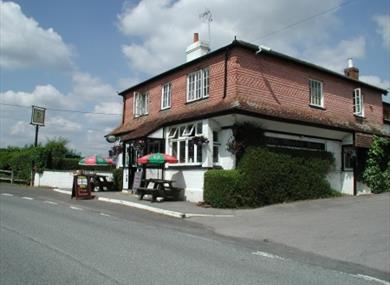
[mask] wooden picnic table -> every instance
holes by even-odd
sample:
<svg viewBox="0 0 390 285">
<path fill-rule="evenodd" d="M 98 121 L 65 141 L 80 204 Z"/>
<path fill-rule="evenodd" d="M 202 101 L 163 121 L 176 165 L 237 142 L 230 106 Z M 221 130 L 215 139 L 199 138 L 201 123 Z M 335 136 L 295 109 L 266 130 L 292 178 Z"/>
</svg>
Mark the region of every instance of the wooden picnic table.
<svg viewBox="0 0 390 285">
<path fill-rule="evenodd" d="M 139 200 L 142 200 L 144 195 L 152 195 L 152 202 L 156 201 L 156 197 L 162 197 L 165 199 L 178 200 L 180 196 L 181 191 L 183 191 L 183 188 L 174 187 L 173 184 L 175 182 L 174 180 L 156 179 L 146 179 L 142 180 L 144 187 L 138 187 L 136 192 L 139 196 Z"/>
</svg>

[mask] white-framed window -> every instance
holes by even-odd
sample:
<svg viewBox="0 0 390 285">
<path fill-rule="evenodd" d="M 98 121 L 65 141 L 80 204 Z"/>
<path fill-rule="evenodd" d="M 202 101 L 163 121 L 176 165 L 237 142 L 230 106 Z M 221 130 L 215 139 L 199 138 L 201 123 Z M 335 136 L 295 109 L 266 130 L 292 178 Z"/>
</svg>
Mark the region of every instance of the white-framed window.
<svg viewBox="0 0 390 285">
<path fill-rule="evenodd" d="M 189 74 L 188 73 L 187 80 L 187 102 L 189 102 L 197 100 L 208 97 L 209 95 L 209 68 L 205 68 Z"/>
<path fill-rule="evenodd" d="M 360 88 L 357 88 L 353 90 L 353 111 L 354 115 L 361 116 L 363 117 L 364 116 L 363 99 L 362 93 Z"/>
<path fill-rule="evenodd" d="M 148 92 L 138 93 L 140 92 L 135 92 L 134 95 L 134 116 L 137 117 L 148 114 L 148 99 L 149 95 Z"/>
<path fill-rule="evenodd" d="M 310 105 L 311 105 L 319 107 L 323 107 L 324 105 L 323 85 L 324 84 L 320 81 L 310 79 L 309 81 L 310 99 Z"/>
<path fill-rule="evenodd" d="M 217 131 L 213 131 L 213 163 L 218 165 L 219 161 L 220 145 L 221 145 L 219 140 L 218 133 Z"/>
<path fill-rule="evenodd" d="M 162 86 L 162 88 L 161 93 L 162 91 L 161 98 L 161 109 L 167 109 L 171 107 L 171 97 L 172 87 L 171 83 L 167 83 Z"/>
<path fill-rule="evenodd" d="M 202 122 L 196 122 L 194 123 L 185 124 L 177 126 L 174 126 L 169 129 L 167 137 L 168 141 L 169 151 L 170 155 L 174 156 L 178 159 L 178 163 L 183 164 L 200 164 L 203 162 L 202 145 L 195 142 L 194 139 L 195 136 L 202 136 Z"/>
</svg>

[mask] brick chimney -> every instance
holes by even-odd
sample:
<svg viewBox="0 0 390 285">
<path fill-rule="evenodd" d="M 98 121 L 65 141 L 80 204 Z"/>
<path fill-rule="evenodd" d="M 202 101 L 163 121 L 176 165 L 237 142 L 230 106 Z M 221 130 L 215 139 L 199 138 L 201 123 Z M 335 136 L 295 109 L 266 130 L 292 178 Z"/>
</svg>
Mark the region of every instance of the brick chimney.
<svg viewBox="0 0 390 285">
<path fill-rule="evenodd" d="M 187 47 L 186 52 L 186 62 L 188 62 L 200 57 L 210 52 L 209 44 L 201 41 L 199 39 L 199 35 L 198 33 L 194 33 L 193 38 L 193 43 Z"/>
<path fill-rule="evenodd" d="M 355 80 L 359 80 L 359 69 L 353 66 L 353 62 L 352 58 L 349 58 L 348 61 L 348 67 L 344 69 L 344 72 L 345 76 Z"/>
</svg>

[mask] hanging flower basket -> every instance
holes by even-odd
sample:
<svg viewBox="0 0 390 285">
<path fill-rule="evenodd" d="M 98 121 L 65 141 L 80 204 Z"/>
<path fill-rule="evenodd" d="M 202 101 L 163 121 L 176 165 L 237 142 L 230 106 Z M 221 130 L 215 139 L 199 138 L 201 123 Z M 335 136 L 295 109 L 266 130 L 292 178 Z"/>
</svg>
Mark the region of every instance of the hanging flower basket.
<svg viewBox="0 0 390 285">
<path fill-rule="evenodd" d="M 197 145 L 200 146 L 204 145 L 209 143 L 209 140 L 206 138 L 202 136 L 196 136 L 192 138 L 192 142 Z"/>
</svg>

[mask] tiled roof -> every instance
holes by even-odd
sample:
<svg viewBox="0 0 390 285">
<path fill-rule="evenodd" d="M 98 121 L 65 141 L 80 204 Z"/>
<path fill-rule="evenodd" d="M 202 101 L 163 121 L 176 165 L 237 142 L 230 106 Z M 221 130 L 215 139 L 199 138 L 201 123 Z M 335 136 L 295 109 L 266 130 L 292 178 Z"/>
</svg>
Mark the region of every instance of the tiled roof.
<svg viewBox="0 0 390 285">
<path fill-rule="evenodd" d="M 372 88 L 384 94 L 388 94 L 388 91 L 382 88 L 369 84 L 365 82 L 353 79 L 348 77 L 343 74 L 330 70 L 318 65 L 293 57 L 287 55 L 273 50 L 268 48 L 266 49 L 250 43 L 243 41 L 239 40 L 235 40 L 230 44 L 220 48 L 207 54 L 192 61 L 183 64 L 166 71 L 128 88 L 117 94 L 122 96 L 130 91 L 141 87 L 149 83 L 174 73 L 182 69 L 195 64 L 221 53 L 228 49 L 235 47 L 239 47 L 253 51 L 255 53 L 259 53 L 279 58 L 283 60 L 289 61 L 333 75 L 348 81 L 358 82 L 360 84 L 367 87 Z"/>
<path fill-rule="evenodd" d="M 120 136 L 122 141 L 144 137 L 157 130 L 162 127 L 184 122 L 226 114 L 233 113 L 239 113 L 276 120 L 299 124 L 303 124 L 347 131 L 358 131 L 368 133 L 390 135 L 384 133 L 379 126 L 366 123 L 362 124 L 350 122 L 344 122 L 332 117 L 327 116 L 318 116 L 318 113 L 314 114 L 307 111 L 299 110 L 295 110 L 265 103 L 253 102 L 243 99 L 232 101 L 223 101 L 220 103 L 212 105 L 199 105 L 196 109 L 176 114 L 160 116 L 159 118 L 154 120 L 146 118 L 141 124 L 136 120 L 132 120 L 127 124 L 120 126 L 109 134 Z"/>
</svg>

